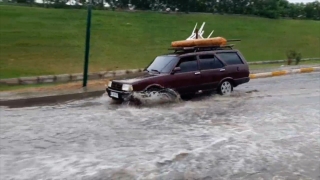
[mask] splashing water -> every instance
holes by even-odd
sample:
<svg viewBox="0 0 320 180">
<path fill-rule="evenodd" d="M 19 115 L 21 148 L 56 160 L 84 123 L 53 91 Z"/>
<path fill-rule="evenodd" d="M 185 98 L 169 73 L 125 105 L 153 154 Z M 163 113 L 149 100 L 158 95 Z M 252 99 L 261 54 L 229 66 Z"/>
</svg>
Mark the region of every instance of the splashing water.
<svg viewBox="0 0 320 180">
<path fill-rule="evenodd" d="M 136 92 L 132 93 L 131 97 L 126 100 L 125 104 L 131 103 L 141 105 L 143 106 L 148 105 L 148 106 L 153 105 L 168 103 L 176 102 L 180 102 L 181 100 L 180 94 L 171 89 L 163 89 L 159 91 L 146 91 Z"/>
</svg>

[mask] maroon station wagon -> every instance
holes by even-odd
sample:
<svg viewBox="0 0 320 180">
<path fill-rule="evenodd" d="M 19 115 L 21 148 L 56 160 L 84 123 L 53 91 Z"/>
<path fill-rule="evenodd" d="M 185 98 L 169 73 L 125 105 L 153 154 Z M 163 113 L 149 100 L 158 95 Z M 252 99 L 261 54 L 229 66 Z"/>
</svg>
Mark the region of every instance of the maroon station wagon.
<svg viewBox="0 0 320 180">
<path fill-rule="evenodd" d="M 179 93 L 182 97 L 210 91 L 216 91 L 222 95 L 229 94 L 233 91 L 233 88 L 245 83 L 249 82 L 249 67 L 244 57 L 240 51 L 230 48 L 214 48 L 211 47 L 207 48 L 201 48 L 183 49 L 177 50 L 173 53 L 164 55 L 157 56 L 145 69 L 145 71 L 138 76 L 133 78 L 122 79 L 109 81 L 106 91 L 111 98 L 115 100 L 125 100 L 132 92 L 151 91 L 159 91 L 164 88 L 169 88 L 174 90 Z"/>
</svg>

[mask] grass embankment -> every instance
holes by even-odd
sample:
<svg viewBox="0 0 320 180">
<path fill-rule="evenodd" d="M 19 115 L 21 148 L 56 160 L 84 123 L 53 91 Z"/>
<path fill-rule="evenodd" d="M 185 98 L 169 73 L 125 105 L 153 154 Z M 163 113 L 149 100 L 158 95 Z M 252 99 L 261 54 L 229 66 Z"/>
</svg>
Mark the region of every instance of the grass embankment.
<svg viewBox="0 0 320 180">
<path fill-rule="evenodd" d="M 211 30 L 215 30 L 213 36 L 222 36 L 230 39 L 239 38 L 243 42 L 237 42 L 236 47 L 242 51 L 248 61 L 278 59 L 285 59 L 285 50 L 292 49 L 300 51 L 304 57 L 319 57 L 320 36 L 319 32 L 320 22 L 312 21 L 288 20 L 275 20 L 251 17 L 223 16 L 206 14 L 172 15 L 155 13 L 139 12 L 134 13 L 103 11 L 93 11 L 91 38 L 90 72 L 97 71 L 143 67 L 147 64 L 158 54 L 166 53 L 171 41 L 184 39 L 189 36 L 196 22 L 200 24 L 205 21 L 205 37 L 209 34 Z M 86 16 L 86 10 L 75 10 L 53 9 L 9 6 L 0 6 L 0 78 L 53 74 L 82 72 L 83 68 Z"/>
</svg>

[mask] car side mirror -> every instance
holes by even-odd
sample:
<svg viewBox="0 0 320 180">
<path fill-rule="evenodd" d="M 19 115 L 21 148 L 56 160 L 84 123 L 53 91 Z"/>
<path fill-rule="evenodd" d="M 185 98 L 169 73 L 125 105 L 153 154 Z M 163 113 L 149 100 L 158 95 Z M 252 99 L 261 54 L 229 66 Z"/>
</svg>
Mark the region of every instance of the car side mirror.
<svg viewBox="0 0 320 180">
<path fill-rule="evenodd" d="M 175 67 L 172 72 L 171 74 L 173 74 L 180 71 L 182 69 L 179 67 Z"/>
</svg>

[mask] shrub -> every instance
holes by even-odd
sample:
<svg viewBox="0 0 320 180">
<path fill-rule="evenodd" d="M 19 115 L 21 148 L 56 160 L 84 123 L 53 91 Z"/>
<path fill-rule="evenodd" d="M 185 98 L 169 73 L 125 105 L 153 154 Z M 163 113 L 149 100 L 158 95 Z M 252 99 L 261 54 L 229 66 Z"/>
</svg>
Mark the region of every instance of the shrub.
<svg viewBox="0 0 320 180">
<path fill-rule="evenodd" d="M 302 57 L 301 53 L 297 53 L 296 58 L 295 56 L 296 64 L 297 65 L 298 65 Z"/>
<path fill-rule="evenodd" d="M 288 50 L 286 54 L 287 56 L 287 62 L 289 66 L 291 64 L 293 59 L 295 59 L 295 61 L 296 63 L 294 64 L 298 65 L 301 59 L 301 53 L 296 52 L 298 51 L 293 50 L 289 50 L 289 52 Z"/>
<path fill-rule="evenodd" d="M 289 50 L 289 52 L 288 50 L 286 54 L 287 56 L 287 64 L 290 65 L 292 61 L 292 59 L 293 59 L 295 55 L 295 51 L 291 50 Z"/>
</svg>

